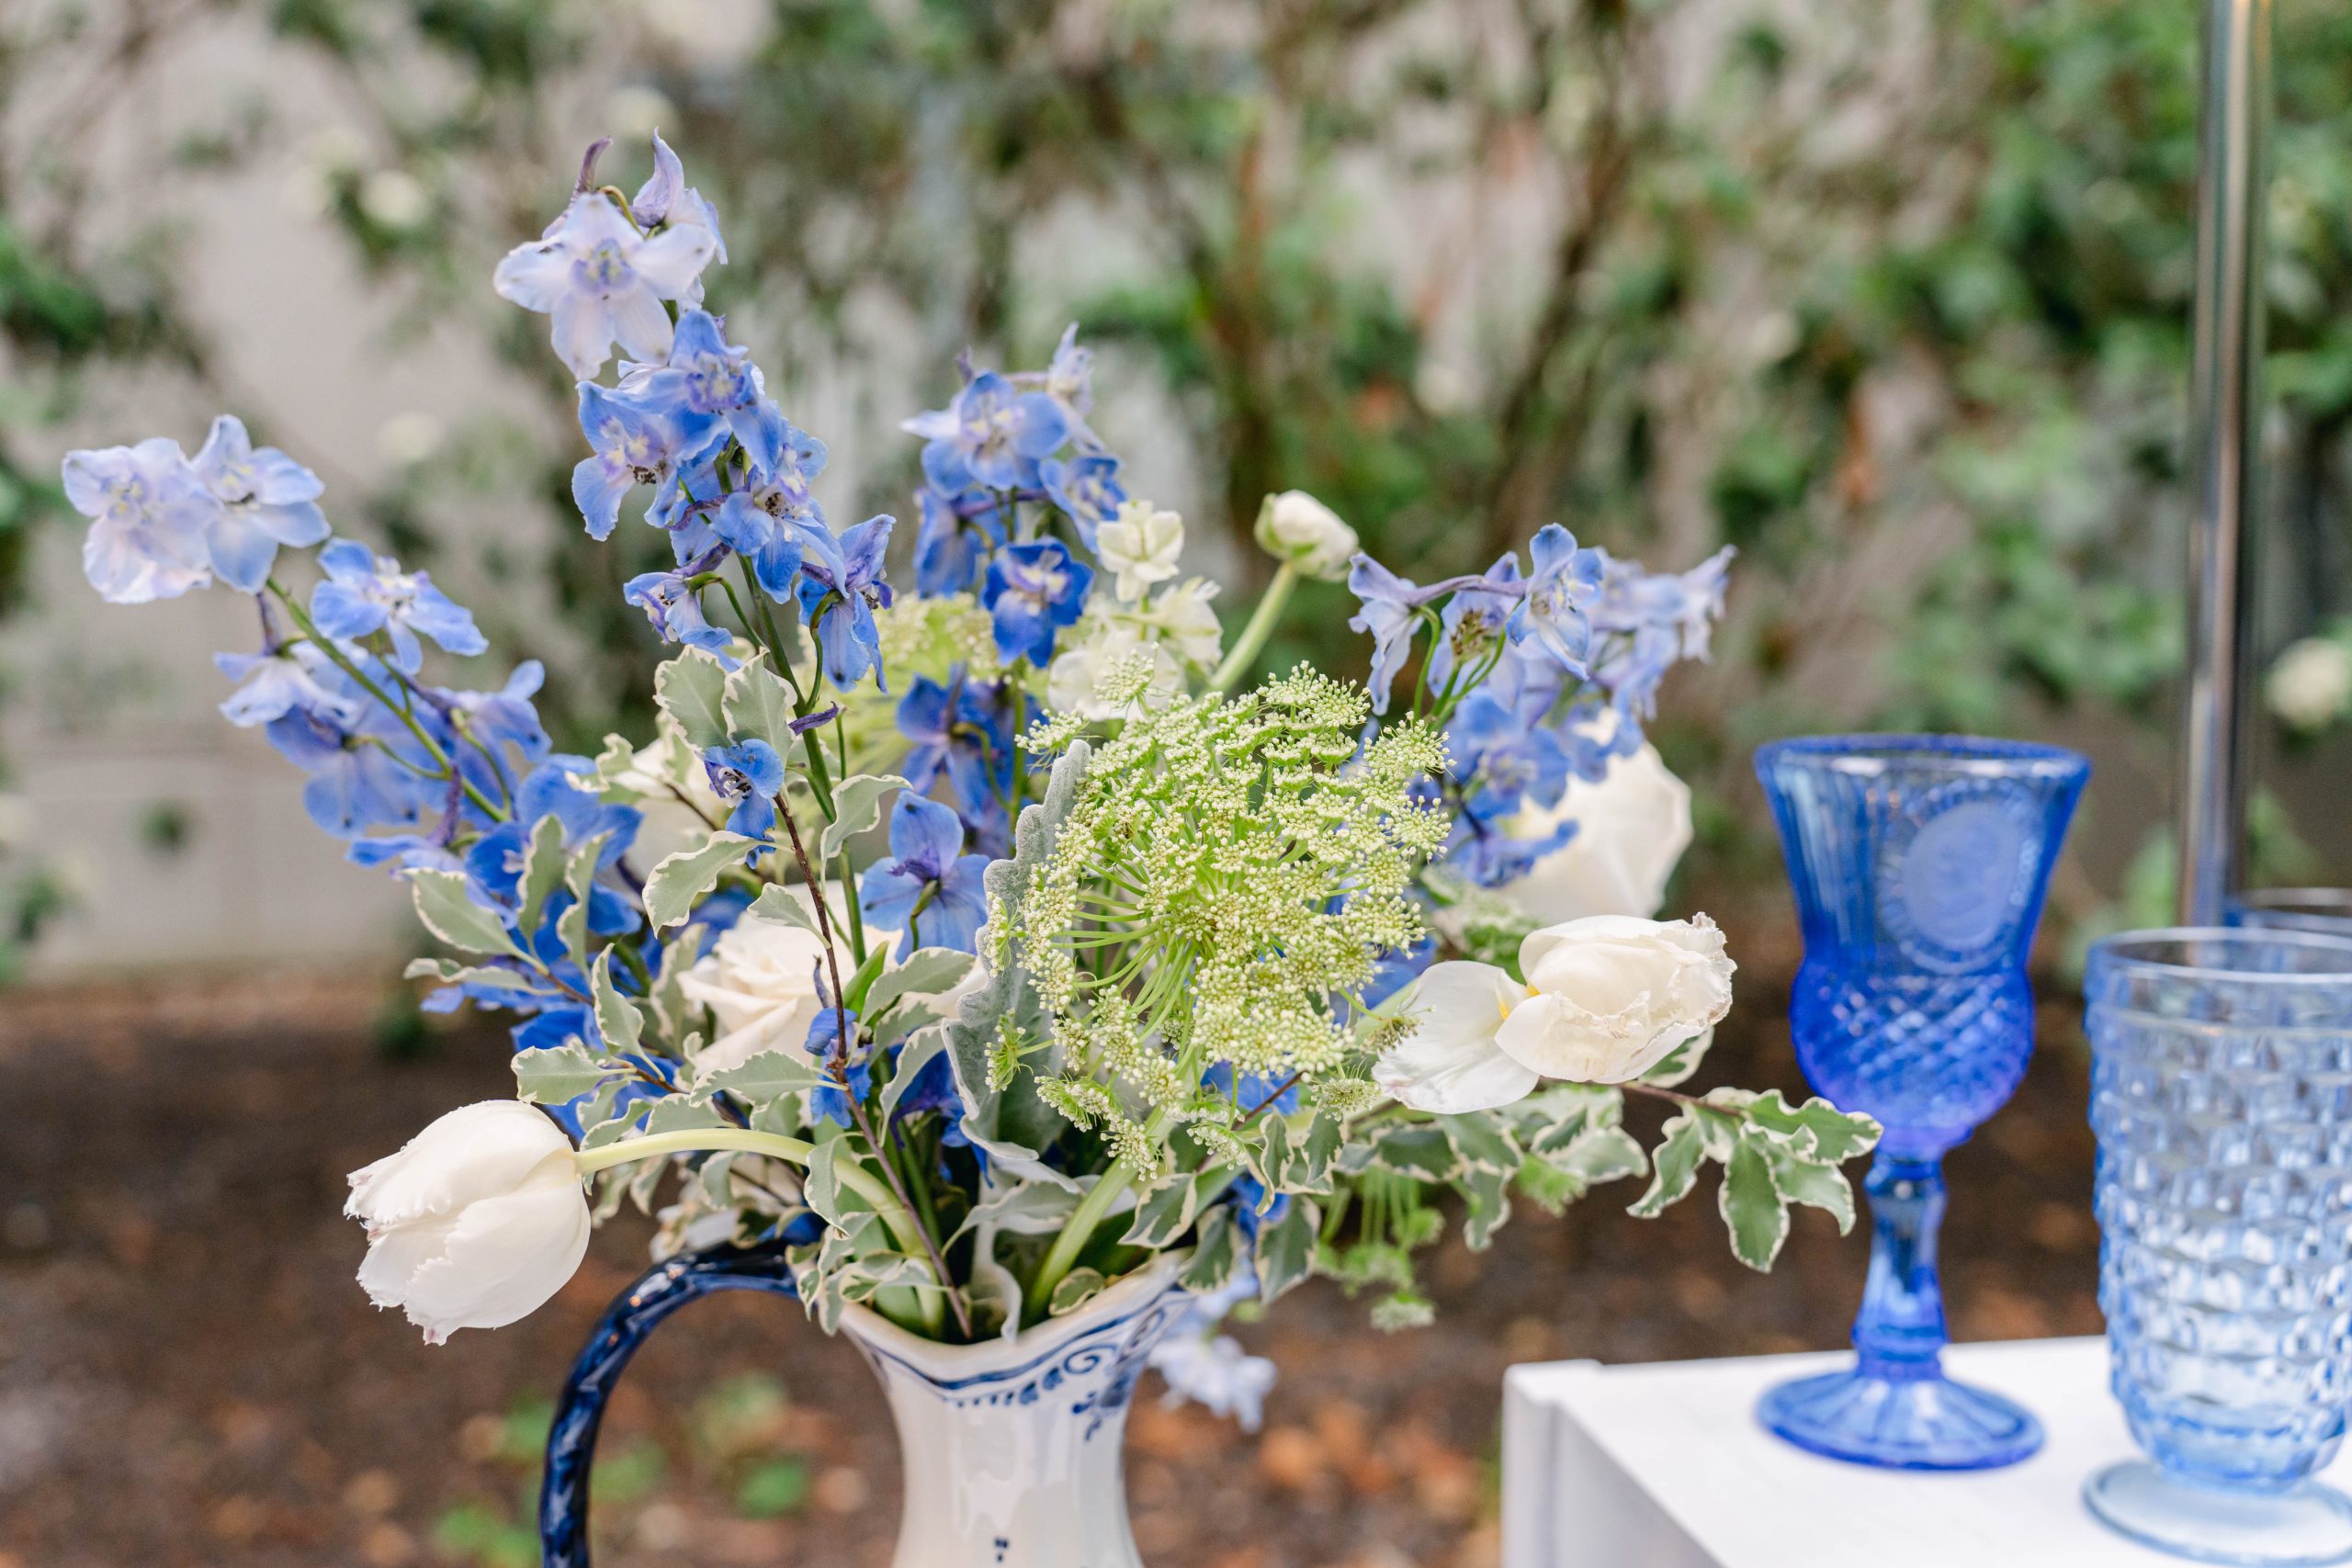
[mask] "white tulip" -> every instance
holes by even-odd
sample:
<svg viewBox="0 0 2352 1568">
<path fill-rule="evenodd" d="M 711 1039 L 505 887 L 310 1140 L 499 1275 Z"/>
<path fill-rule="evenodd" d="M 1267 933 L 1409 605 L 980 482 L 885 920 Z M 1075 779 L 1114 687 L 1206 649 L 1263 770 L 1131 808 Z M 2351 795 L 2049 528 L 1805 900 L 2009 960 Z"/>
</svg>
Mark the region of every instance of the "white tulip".
<svg viewBox="0 0 2352 1568">
<path fill-rule="evenodd" d="M 710 1008 L 718 1032 L 696 1053 L 694 1061 L 699 1077 L 730 1068 L 769 1050 L 804 1051 L 809 1029 L 822 1007 L 818 978 L 824 970 L 825 944 L 811 931 L 797 925 L 746 916 L 722 934 L 708 953 L 680 976 L 680 986 L 690 1001 Z M 835 964 L 844 985 L 856 967 L 856 958 L 845 942 L 839 889 L 832 895 Z M 868 949 L 895 946 L 900 932 L 867 927 Z M 806 908 L 810 907 L 806 887 L 796 886 L 793 895 Z"/>
<path fill-rule="evenodd" d="M 377 1307 L 401 1306 L 429 1343 L 443 1343 L 456 1329 L 503 1327 L 538 1308 L 570 1280 L 584 1255 L 593 1221 L 570 1140 L 541 1111 L 515 1100 L 501 1100 L 465 1106 L 436 1119 L 398 1152 L 351 1174 L 346 1214 L 367 1224 L 369 1250 L 356 1276 Z"/>
<path fill-rule="evenodd" d="M 2273 665 L 2265 685 L 2271 710 L 2288 726 L 2300 730 L 2318 730 L 2341 718 L 2352 705 L 2352 648 L 2334 638 L 2312 637 L 2292 643 Z"/>
<path fill-rule="evenodd" d="M 1555 807 L 1529 806 L 1506 825 L 1519 838 L 1544 838 L 1563 821 L 1575 821 L 1577 831 L 1566 845 L 1537 861 L 1525 875 L 1496 890 L 1539 920 L 1557 923 L 1596 915 L 1655 916 L 1663 902 L 1668 881 L 1693 837 L 1690 789 L 1667 768 L 1655 748 L 1645 743 L 1637 753 L 1614 758 L 1599 784 L 1573 778 Z"/>
<path fill-rule="evenodd" d="M 1541 1077 L 1590 1083 L 1629 1082 L 1720 1021 L 1729 1010 L 1733 970 L 1720 930 L 1702 914 L 1689 921 L 1660 922 L 1622 915 L 1590 917 L 1540 930 L 1522 942 L 1520 959 L 1524 986 L 1498 966 L 1463 960 L 1434 964 L 1417 981 L 1405 1004 L 1414 1028 L 1375 1064 L 1374 1078 L 1385 1091 L 1412 1109 L 1455 1114 L 1511 1104 L 1532 1090 Z"/>
<path fill-rule="evenodd" d="M 1360 548 L 1357 533 L 1327 506 L 1306 492 L 1293 490 L 1267 498 L 1256 524 L 1256 540 L 1270 554 L 1291 564 L 1306 575 L 1335 581 L 1347 575 L 1350 559 Z"/>
<path fill-rule="evenodd" d="M 1149 502 L 1137 500 L 1123 503 L 1114 520 L 1102 524 L 1097 530 L 1097 556 L 1102 566 L 1115 576 L 1114 594 L 1121 601 L 1132 604 L 1141 601 L 1152 584 L 1175 577 L 1184 539 L 1183 523 L 1178 513 L 1157 510 Z"/>
</svg>

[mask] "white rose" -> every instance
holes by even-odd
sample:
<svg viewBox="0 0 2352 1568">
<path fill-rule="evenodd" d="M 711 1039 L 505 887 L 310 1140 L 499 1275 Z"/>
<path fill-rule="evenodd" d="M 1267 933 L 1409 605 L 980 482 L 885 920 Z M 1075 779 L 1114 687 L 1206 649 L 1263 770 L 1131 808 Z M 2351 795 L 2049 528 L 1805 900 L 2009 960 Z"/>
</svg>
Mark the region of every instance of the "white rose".
<svg viewBox="0 0 2352 1568">
<path fill-rule="evenodd" d="M 712 951 L 680 976 L 680 986 L 690 1001 L 710 1008 L 718 1033 L 695 1055 L 695 1066 L 700 1078 L 741 1065 L 770 1050 L 801 1051 L 822 1005 L 818 980 L 824 968 L 825 946 L 814 933 L 797 925 L 746 916 L 720 935 Z M 843 908 L 837 890 L 832 900 L 835 963 L 844 986 L 857 966 L 855 957 L 844 941 Z M 895 946 L 900 932 L 866 928 L 867 948 Z M 810 908 L 807 887 L 797 886 L 791 891 L 806 909 Z M 824 985 L 829 994 L 832 984 L 829 972 Z"/>
<path fill-rule="evenodd" d="M 2272 711 L 2290 727 L 2302 730 L 2318 730 L 2340 718 L 2352 703 L 2352 647 L 2330 637 L 2307 637 L 2290 646 L 2273 665 L 2267 681 L 2267 693 Z"/>
<path fill-rule="evenodd" d="M 1516 838 L 1542 838 L 1564 821 L 1576 821 L 1578 829 L 1566 845 L 1536 862 L 1526 875 L 1496 890 L 1537 919 L 1553 924 L 1596 915 L 1655 916 L 1663 901 L 1667 882 L 1693 837 L 1690 789 L 1667 769 L 1655 748 L 1646 744 L 1636 753 L 1613 759 L 1600 784 L 1573 778 L 1555 807 L 1528 807 L 1506 825 Z"/>
<path fill-rule="evenodd" d="M 1262 506 L 1255 527 L 1258 543 L 1270 554 L 1291 564 L 1307 575 L 1327 580 L 1344 578 L 1351 558 L 1360 547 L 1357 533 L 1326 505 L 1302 491 L 1292 490 L 1269 497 Z"/>
<path fill-rule="evenodd" d="M 570 1141 L 542 1111 L 518 1101 L 501 1100 L 464 1106 L 434 1121 L 398 1152 L 351 1174 L 346 1214 L 368 1224 L 368 1251 L 356 1277 L 378 1307 L 401 1305 L 430 1343 L 442 1343 L 458 1328 L 503 1326 L 538 1308 L 571 1277 L 584 1254 L 593 1221 Z"/>
<path fill-rule="evenodd" d="M 1416 984 L 1405 1003 L 1414 1029 L 1374 1065 L 1374 1078 L 1386 1092 L 1413 1109 L 1441 1113 L 1474 1111 L 1513 1103 L 1546 1077 L 1589 1083 L 1618 1083 L 1636 1078 L 1684 1043 L 1720 1023 L 1729 1010 L 1733 970 L 1719 929 L 1702 914 L 1689 921 L 1659 922 L 1627 916 L 1591 916 L 1530 934 L 1520 950 L 1523 986 L 1497 965 L 1460 961 L 1433 964 Z"/>
<path fill-rule="evenodd" d="M 1124 502 L 1114 520 L 1102 524 L 1097 530 L 1097 556 L 1101 565 L 1115 576 L 1114 596 L 1125 603 L 1141 601 L 1152 584 L 1175 577 L 1184 538 L 1183 524 L 1178 513 L 1156 510 L 1148 501 Z"/>
</svg>

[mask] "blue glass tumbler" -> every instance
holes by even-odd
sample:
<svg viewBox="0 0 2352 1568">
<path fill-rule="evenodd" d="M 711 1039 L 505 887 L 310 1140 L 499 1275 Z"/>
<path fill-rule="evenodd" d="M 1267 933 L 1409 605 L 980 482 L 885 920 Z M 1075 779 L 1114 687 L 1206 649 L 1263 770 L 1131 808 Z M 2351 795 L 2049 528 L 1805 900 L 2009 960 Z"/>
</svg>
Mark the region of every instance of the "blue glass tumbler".
<svg viewBox="0 0 2352 1568">
<path fill-rule="evenodd" d="M 2092 1120 L 2098 1137 L 2096 1206 L 2102 1235 L 2099 1298 L 2108 1324 L 2112 1384 L 2134 1438 L 2150 1458 L 2110 1466 L 2089 1478 L 2084 1498 L 2095 1514 L 2127 1536 L 2202 1562 L 2272 1565 L 2335 1563 L 2352 1557 L 2352 1501 L 2311 1479 L 2337 1451 L 2352 1392 L 2352 939 L 2289 930 L 2247 928 L 2127 932 L 2094 945 L 2086 976 L 2086 1025 L 2093 1047 Z"/>
<path fill-rule="evenodd" d="M 1780 1385 L 1762 1397 L 1758 1416 L 1770 1431 L 1810 1451 L 1854 1462 L 1903 1469 L 1973 1470 L 2015 1463 L 2041 1447 L 2041 1425 L 2016 1403 L 1945 1378 L 1939 1357 L 1949 1338 L 1938 1273 L 1937 1239 L 1946 1199 L 1940 1159 L 2015 1092 L 2034 1046 L 2034 1000 L 2024 967 L 2053 862 L 2090 769 L 2082 756 L 2055 747 L 1964 737 L 1864 735 L 1790 739 L 1760 748 L 1755 763 L 1772 805 L 1799 909 L 1805 948 L 1791 1006 L 1798 1059 L 1815 1089 L 1842 1108 L 1872 1114 L 1885 1129 L 1867 1180 L 1873 1243 L 1861 1307 L 1854 1326 L 1855 1368 Z"/>
</svg>

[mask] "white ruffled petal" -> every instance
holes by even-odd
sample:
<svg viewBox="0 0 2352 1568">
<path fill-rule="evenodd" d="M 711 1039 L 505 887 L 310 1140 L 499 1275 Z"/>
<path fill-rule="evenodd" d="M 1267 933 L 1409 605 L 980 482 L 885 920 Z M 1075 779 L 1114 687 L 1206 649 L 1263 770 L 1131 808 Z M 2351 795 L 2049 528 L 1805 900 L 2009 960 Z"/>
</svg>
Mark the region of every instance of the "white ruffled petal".
<svg viewBox="0 0 2352 1568">
<path fill-rule="evenodd" d="M 1433 964 L 1416 984 L 1408 1008 L 1417 1023 L 1413 1032 L 1374 1063 L 1374 1078 L 1385 1091 L 1409 1108 L 1445 1115 L 1498 1108 L 1521 1100 L 1535 1088 L 1539 1076 L 1504 1053 L 1497 1043 L 1498 1032 L 1527 992 L 1498 967 L 1479 963 L 1456 961 Z"/>
</svg>

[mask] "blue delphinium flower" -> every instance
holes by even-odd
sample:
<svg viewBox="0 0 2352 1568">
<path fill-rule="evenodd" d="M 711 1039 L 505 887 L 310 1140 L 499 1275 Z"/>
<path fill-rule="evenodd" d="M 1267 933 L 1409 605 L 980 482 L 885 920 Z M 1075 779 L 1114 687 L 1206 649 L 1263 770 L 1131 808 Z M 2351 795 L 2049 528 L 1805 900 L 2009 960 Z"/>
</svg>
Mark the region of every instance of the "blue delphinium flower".
<svg viewBox="0 0 2352 1568">
<path fill-rule="evenodd" d="M 610 198 L 592 190 L 577 194 L 539 241 L 517 246 L 498 264 L 493 282 L 499 295 L 532 311 L 550 313 L 552 345 L 574 376 L 585 381 L 597 376 L 609 357 L 615 337 L 636 360 L 650 362 L 667 358 L 673 331 L 662 300 L 678 300 L 697 288 L 699 276 L 718 250 L 716 231 L 695 224 L 680 224 L 645 237 Z"/>
<path fill-rule="evenodd" d="M 240 685 L 219 707 L 223 716 L 239 728 L 255 728 L 297 710 L 315 712 L 345 728 L 356 723 L 363 706 L 358 694 L 323 652 L 308 640 L 285 644 L 273 637 L 263 651 L 248 654 L 221 652 L 214 656 L 216 667 Z"/>
<path fill-rule="evenodd" d="M 1611 693 L 1622 720 L 1645 718 L 1653 712 L 1656 692 L 1668 669 L 1679 659 L 1708 657 L 1713 621 L 1722 615 L 1728 566 L 1735 552 L 1728 547 L 1686 573 L 1650 573 L 1635 563 L 1607 559 L 1600 590 L 1589 614 L 1597 637 L 1592 657 L 1592 677 Z"/>
<path fill-rule="evenodd" d="M 205 531 L 209 562 L 218 578 L 243 592 L 259 592 L 267 581 L 279 546 L 308 547 L 327 538 L 330 525 L 315 502 L 324 487 L 315 475 L 277 448 L 254 449 L 243 423 L 231 415 L 218 416 L 191 466 L 198 481 L 213 503 Z"/>
<path fill-rule="evenodd" d="M 926 477 L 939 489 L 953 493 L 975 483 L 996 491 L 1037 485 L 1037 463 L 1060 448 L 1069 437 L 1071 421 L 1060 403 L 1045 392 L 1022 392 L 1008 378 L 992 371 L 977 374 L 961 388 L 947 409 L 929 412 L 904 422 L 901 428 L 927 441 L 921 458 Z"/>
<path fill-rule="evenodd" d="M 1583 675 L 1592 631 L 1587 609 L 1599 595 L 1607 558 L 1598 550 L 1578 548 L 1571 533 L 1556 523 L 1539 530 L 1529 550 L 1532 566 L 1521 604 L 1510 621 L 1509 633 L 1517 642 L 1531 638 L 1569 673 Z"/>
<path fill-rule="evenodd" d="M 686 185 L 681 161 L 657 131 L 652 138 L 655 170 L 630 201 L 630 213 L 639 227 L 649 231 L 666 225 L 672 228 L 699 228 L 708 231 L 716 261 L 724 265 L 729 258 L 714 206 L 696 190 Z M 699 307 L 704 296 L 699 276 L 677 297 L 684 307 Z"/>
<path fill-rule="evenodd" d="M 896 953 L 902 960 L 919 945 L 973 951 L 978 931 L 988 917 L 982 876 L 989 862 L 985 855 L 961 853 L 964 831 L 953 809 L 908 791 L 900 793 L 890 816 L 889 840 L 893 860 L 867 871 L 861 883 L 860 906 L 867 922 L 904 932 Z"/>
<path fill-rule="evenodd" d="M 1506 626 L 1521 604 L 1525 591 L 1516 553 L 1505 553 L 1475 585 L 1463 587 L 1453 592 L 1441 617 L 1441 631 L 1429 654 L 1427 681 L 1431 690 L 1442 691 L 1458 666 L 1476 664 L 1506 634 Z"/>
<path fill-rule="evenodd" d="M 843 1014 L 854 1031 L 859 1020 L 855 1009 L 841 1010 L 829 1006 L 823 1008 L 813 1021 L 805 1044 L 809 1055 L 820 1063 L 827 1061 L 835 1048 Z M 845 1128 L 854 1125 L 850 1100 L 831 1077 L 808 1094 L 808 1112 L 811 1122 L 829 1122 Z M 861 1105 L 872 1092 L 871 1063 L 861 1061 L 844 1070 L 850 1092 Z"/>
<path fill-rule="evenodd" d="M 1301 1104 L 1300 1088 L 1295 1081 L 1285 1085 L 1283 1079 L 1253 1073 L 1241 1075 L 1237 1090 L 1234 1066 L 1222 1061 L 1212 1063 L 1201 1077 L 1204 1086 L 1238 1105 L 1246 1115 L 1269 1106 L 1272 1113 L 1286 1116 L 1296 1111 Z M 1278 1096 L 1274 1092 L 1279 1087 L 1282 1091 Z"/>
<path fill-rule="evenodd" d="M 638 485 L 663 485 L 673 473 L 686 444 L 678 423 L 668 414 L 622 392 L 612 391 L 591 380 L 579 384 L 578 420 L 592 453 L 574 467 L 571 491 L 591 536 L 600 541 L 611 536 L 623 499 Z"/>
<path fill-rule="evenodd" d="M 727 630 L 711 623 L 704 613 L 698 591 L 689 585 L 693 578 L 714 566 L 722 551 L 698 558 L 677 570 L 642 573 L 624 584 L 623 600 L 644 610 L 657 633 L 667 642 L 698 649 L 715 655 L 730 671 L 739 666 L 729 651 L 733 639 Z"/>
<path fill-rule="evenodd" d="M 1568 761 L 1554 730 L 1530 727 L 1521 716 L 1485 691 L 1475 693 L 1455 710 L 1445 736 L 1454 778 L 1461 781 L 1465 810 L 1487 821 L 1498 821 L 1520 812 L 1530 799 L 1546 808 L 1558 805 L 1567 781 Z"/>
<path fill-rule="evenodd" d="M 884 578 L 885 556 L 893 519 L 882 514 L 854 526 L 840 536 L 838 555 L 830 558 L 808 558 L 803 564 L 799 594 L 814 636 L 822 642 L 824 671 L 839 689 L 847 689 L 872 669 L 880 680 L 879 633 L 872 612 L 892 603 L 891 590 Z"/>
<path fill-rule="evenodd" d="M 781 604 L 796 595 L 804 563 L 813 558 L 837 574 L 844 568 L 842 546 L 823 525 L 822 516 L 804 487 L 771 485 L 755 490 L 738 490 L 729 494 L 711 522 L 717 536 L 751 562 L 762 589 Z"/>
<path fill-rule="evenodd" d="M 157 436 L 130 446 L 71 451 L 63 460 L 61 479 L 71 505 L 93 521 L 84 542 L 83 559 L 87 579 L 107 603 L 134 604 L 175 597 L 210 581 L 209 553 L 204 532 L 213 506 L 176 441 Z"/>
<path fill-rule="evenodd" d="M 775 417 L 763 419 L 763 396 L 760 376 L 746 348 L 726 344 L 721 321 L 700 310 L 688 310 L 679 316 L 668 358 L 661 365 L 629 364 L 624 367 L 619 389 L 642 407 L 658 412 L 673 422 L 686 448 L 698 451 L 722 426 L 732 433 L 757 468 L 772 468 L 778 458 L 776 445 L 786 423 L 770 403 L 765 405 Z"/>
<path fill-rule="evenodd" d="M 1094 576 L 1091 569 L 1075 560 L 1065 545 L 1055 539 L 1011 545 L 999 552 L 989 566 L 982 598 L 991 614 L 996 645 L 1007 659 L 1025 658 L 1040 669 L 1051 661 L 1057 629 L 1075 624 L 1080 615 Z"/>
<path fill-rule="evenodd" d="M 313 589 L 310 613 L 322 633 L 340 638 L 357 638 L 380 630 L 390 634 L 392 667 L 413 675 L 423 662 L 419 633 L 455 654 L 470 655 L 484 651 L 488 644 L 468 611 L 442 594 L 424 570 L 403 574 L 395 559 L 374 557 L 364 545 L 339 539 L 319 551 L 318 561 L 328 576 Z"/>
<path fill-rule="evenodd" d="M 1013 755 L 1011 716 L 1004 683 L 970 681 L 960 664 L 952 670 L 946 686 L 919 675 L 897 709 L 897 724 L 912 744 L 899 769 L 913 792 L 927 795 L 944 769 L 960 803 L 971 808 L 993 799 L 998 789 L 1009 791 Z"/>
<path fill-rule="evenodd" d="M 954 496 L 928 487 L 918 495 L 921 516 L 915 559 L 917 593 L 929 597 L 970 591 L 978 579 L 988 554 L 1006 542 L 1006 530 L 999 515 L 999 499 L 987 491 L 974 488 Z"/>
<path fill-rule="evenodd" d="M 1366 554 L 1353 557 L 1347 585 L 1361 602 L 1361 611 L 1348 621 L 1352 629 L 1374 637 L 1374 646 L 1367 683 L 1374 714 L 1386 714 L 1393 682 L 1410 649 L 1418 616 L 1417 584 L 1388 570 Z"/>
<path fill-rule="evenodd" d="M 403 728 L 396 734 L 369 733 L 370 721 L 390 718 L 379 708 L 363 717 L 357 726 L 345 726 L 321 713 L 296 708 L 267 723 L 264 731 L 273 747 L 309 775 L 303 793 L 305 809 L 318 827 L 334 836 L 350 840 L 377 828 L 413 829 L 422 826 L 447 794 L 445 785 L 424 773 L 432 763 Z"/>
<path fill-rule="evenodd" d="M 775 796 L 785 786 L 786 772 L 782 759 L 767 741 L 753 738 L 722 747 L 710 748 L 702 753 L 706 774 L 714 792 L 723 801 L 733 803 L 726 829 L 764 841 L 776 821 Z"/>
<path fill-rule="evenodd" d="M 591 765 L 577 758 L 555 758 L 532 770 L 516 790 L 514 818 L 491 828 L 467 851 L 467 869 L 473 881 L 514 921 L 514 908 L 531 837 L 540 820 L 552 816 L 562 824 L 564 849 L 573 852 L 602 836 L 596 864 L 598 875 L 609 873 L 634 841 L 643 817 L 635 807 L 605 802 L 599 796 Z M 632 901 L 600 881 L 590 884 L 589 926 L 599 934 L 618 935 L 636 929 L 639 918 Z M 572 901 L 568 892 L 559 891 L 542 915 L 542 931 L 521 933 L 526 942 L 537 942 Z"/>
<path fill-rule="evenodd" d="M 1088 550 L 1094 550 L 1097 527 L 1114 518 L 1129 496 L 1117 479 L 1121 460 L 1108 454 L 1091 452 L 1068 459 L 1050 459 L 1041 465 L 1040 474 L 1046 494 L 1072 521 Z"/>
<path fill-rule="evenodd" d="M 1063 409 L 1069 423 L 1070 436 L 1081 448 L 1093 449 L 1102 445 L 1085 421 L 1092 407 L 1091 376 L 1093 351 L 1077 344 L 1078 324 L 1068 324 L 1043 378 L 1043 390 Z"/>
</svg>

